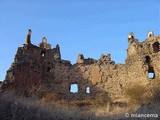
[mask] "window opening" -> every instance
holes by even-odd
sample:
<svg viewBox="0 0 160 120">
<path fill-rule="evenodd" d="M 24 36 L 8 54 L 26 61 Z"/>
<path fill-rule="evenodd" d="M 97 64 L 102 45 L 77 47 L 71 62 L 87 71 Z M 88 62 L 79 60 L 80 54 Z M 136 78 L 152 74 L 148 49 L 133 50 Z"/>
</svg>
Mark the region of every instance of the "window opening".
<svg viewBox="0 0 160 120">
<path fill-rule="evenodd" d="M 149 34 L 149 37 L 152 37 L 152 34 Z"/>
<path fill-rule="evenodd" d="M 150 63 L 151 62 L 151 58 L 148 56 L 144 57 L 146 58 L 146 63 Z"/>
<path fill-rule="evenodd" d="M 145 61 L 148 65 L 150 68 L 151 64 L 151 58 L 148 56 L 145 57 L 146 60 Z"/>
<path fill-rule="evenodd" d="M 70 92 L 73 93 L 77 93 L 78 91 L 78 84 L 71 84 L 70 88 Z"/>
<path fill-rule="evenodd" d="M 155 77 L 155 75 L 153 67 L 149 67 L 148 72 L 148 78 L 150 79 L 154 79 Z"/>
<path fill-rule="evenodd" d="M 159 42 L 155 42 L 154 44 L 153 42 L 152 48 L 153 46 L 153 51 L 156 53 L 160 51 L 160 46 Z"/>
<path fill-rule="evenodd" d="M 42 51 L 41 53 L 41 57 L 43 57 L 44 59 L 45 55 L 45 51 Z"/>
<path fill-rule="evenodd" d="M 51 72 L 51 68 L 49 67 L 47 67 L 47 72 Z"/>
<path fill-rule="evenodd" d="M 148 73 L 148 78 L 150 79 L 154 79 L 154 73 Z"/>
<path fill-rule="evenodd" d="M 134 36 L 133 35 L 130 37 L 134 39 Z"/>
<path fill-rule="evenodd" d="M 87 87 L 86 89 L 86 93 L 91 93 L 90 88 L 91 87 Z"/>
</svg>

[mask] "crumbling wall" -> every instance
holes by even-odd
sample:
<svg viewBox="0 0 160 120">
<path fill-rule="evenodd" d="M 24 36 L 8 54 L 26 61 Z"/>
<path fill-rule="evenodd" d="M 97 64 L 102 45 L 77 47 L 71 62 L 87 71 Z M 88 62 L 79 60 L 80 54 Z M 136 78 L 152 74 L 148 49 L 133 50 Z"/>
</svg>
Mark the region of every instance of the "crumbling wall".
<svg viewBox="0 0 160 120">
<path fill-rule="evenodd" d="M 84 58 L 83 54 L 79 54 L 77 59 L 77 63 L 72 65 L 69 61 L 61 59 L 60 49 L 59 45 L 52 49 L 51 48 L 51 44 L 47 43 L 47 39 L 44 37 L 38 47 L 32 44 L 30 39 L 31 35 L 31 30 L 29 30 L 26 40 L 25 44 L 18 48 L 14 61 L 10 68 L 7 72 L 6 77 L 1 88 L 6 89 L 14 89 L 23 91 L 27 90 L 38 83 L 45 85 L 47 88 L 47 92 L 53 92 L 57 94 L 62 99 L 84 99 L 89 97 L 94 99 L 103 96 L 103 98 L 117 99 L 123 97 L 124 92 L 126 88 L 135 84 L 139 84 L 146 85 L 155 79 L 159 79 L 160 75 L 160 67 L 159 63 L 160 57 L 159 47 L 160 37 L 155 37 L 153 32 L 149 31 L 148 37 L 144 42 L 140 42 L 135 38 L 134 33 L 130 33 L 128 37 L 128 41 L 129 45 L 127 51 L 127 56 L 125 64 L 116 64 L 111 58 L 110 54 L 105 55 L 103 54 L 101 55 L 99 61 L 91 58 Z M 70 90 L 72 84 L 77 84 L 78 88 L 78 92 L 73 94 Z M 154 77 L 150 79 L 148 76 L 148 72 L 154 73 Z M 90 89 L 90 93 L 85 92 L 88 87 Z"/>
</svg>

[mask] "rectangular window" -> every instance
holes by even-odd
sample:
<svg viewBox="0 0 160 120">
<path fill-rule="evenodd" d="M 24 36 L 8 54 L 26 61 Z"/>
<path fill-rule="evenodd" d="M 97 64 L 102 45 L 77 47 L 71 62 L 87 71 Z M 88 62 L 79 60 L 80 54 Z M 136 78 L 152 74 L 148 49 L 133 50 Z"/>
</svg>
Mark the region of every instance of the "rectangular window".
<svg viewBox="0 0 160 120">
<path fill-rule="evenodd" d="M 78 91 L 78 84 L 71 84 L 70 88 L 70 92 L 73 93 L 77 93 Z"/>
</svg>

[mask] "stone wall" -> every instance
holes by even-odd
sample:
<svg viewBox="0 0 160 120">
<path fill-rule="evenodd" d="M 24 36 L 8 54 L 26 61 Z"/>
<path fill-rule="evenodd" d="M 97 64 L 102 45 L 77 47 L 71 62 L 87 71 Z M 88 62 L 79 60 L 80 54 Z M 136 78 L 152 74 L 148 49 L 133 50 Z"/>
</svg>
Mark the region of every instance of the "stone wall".
<svg viewBox="0 0 160 120">
<path fill-rule="evenodd" d="M 149 83 L 159 79 L 160 75 L 160 63 L 159 65 L 160 55 L 159 49 L 160 36 L 155 37 L 152 31 L 149 30 L 148 37 L 144 42 L 140 42 L 135 38 L 134 33 L 129 33 L 128 41 L 129 45 L 127 51 L 127 56 L 125 64 L 116 64 L 111 58 L 111 54 L 104 55 L 103 53 L 98 60 L 90 58 L 84 58 L 83 54 L 79 54 L 77 59 L 77 63 L 72 65 L 69 61 L 61 59 L 60 49 L 59 45 L 52 49 L 51 50 L 51 45 L 47 43 L 47 39 L 44 37 L 41 43 L 37 46 L 32 44 L 30 39 L 31 35 L 31 30 L 29 30 L 26 40 L 25 44 L 18 48 L 18 49 L 13 62 L 10 68 L 7 72 L 6 77 L 2 85 L 2 90 L 8 89 L 12 89 L 20 91 L 25 92 L 35 86 L 39 83 L 47 87 L 46 93 L 51 92 L 55 93 L 62 99 L 81 99 L 90 98 L 94 99 L 96 98 L 103 97 L 103 99 L 113 99 L 111 100 L 122 98 L 124 94 L 125 88 L 129 87 L 135 84 L 148 85 Z M 70 91 L 72 84 L 78 84 L 78 92 L 74 93 Z M 148 79 L 148 73 L 152 73 L 153 77 Z M 88 94 L 86 90 L 88 88 L 91 90 Z"/>
</svg>

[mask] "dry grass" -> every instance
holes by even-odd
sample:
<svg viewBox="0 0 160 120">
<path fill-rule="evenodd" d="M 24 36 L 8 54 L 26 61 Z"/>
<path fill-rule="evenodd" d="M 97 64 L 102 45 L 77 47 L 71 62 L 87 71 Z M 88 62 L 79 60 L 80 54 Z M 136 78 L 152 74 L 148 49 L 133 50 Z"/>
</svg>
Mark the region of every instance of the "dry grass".
<svg viewBox="0 0 160 120">
<path fill-rule="evenodd" d="M 8 92 L 6 93 L 0 94 L 0 120 L 121 120 L 125 119 L 127 120 L 129 119 L 124 117 L 124 113 L 129 112 L 129 107 L 117 107 L 112 111 L 108 110 L 108 103 L 105 101 L 101 101 L 88 99 L 80 101 L 76 100 L 71 102 L 67 102 L 63 100 L 61 100 L 54 102 L 44 102 L 44 100 L 40 99 L 31 98 L 33 97 L 28 98 L 21 96 L 17 96 L 12 92 Z M 160 113 L 159 104 L 155 104 L 157 105 L 144 105 L 139 107 L 139 109 L 136 109 L 135 113 Z M 140 118 L 131 118 L 135 120 Z"/>
<path fill-rule="evenodd" d="M 14 94 L 9 93 L 8 95 L 8 93 L 4 95 L 1 95 L 0 100 L 0 120 L 69 120 L 76 119 L 78 120 L 83 119 L 88 120 L 95 117 L 94 114 L 90 113 L 85 113 L 79 109 L 69 108 L 64 106 L 62 107 L 58 106 L 54 104 L 45 103 L 42 101 L 34 99 L 34 100 L 30 98 L 26 98 L 14 96 Z"/>
</svg>

